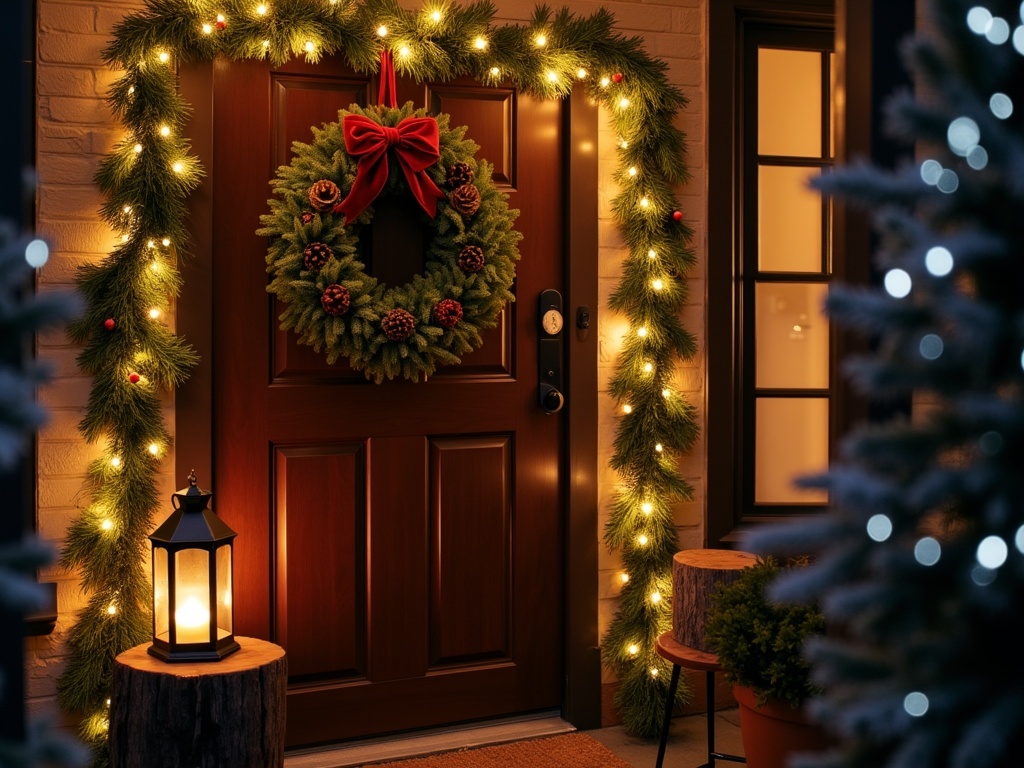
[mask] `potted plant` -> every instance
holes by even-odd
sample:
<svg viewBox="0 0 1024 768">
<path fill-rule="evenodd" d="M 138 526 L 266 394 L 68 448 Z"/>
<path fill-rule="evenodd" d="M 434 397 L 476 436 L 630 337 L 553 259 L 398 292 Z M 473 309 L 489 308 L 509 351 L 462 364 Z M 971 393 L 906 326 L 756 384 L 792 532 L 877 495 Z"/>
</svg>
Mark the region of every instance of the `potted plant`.
<svg viewBox="0 0 1024 768">
<path fill-rule="evenodd" d="M 727 680 L 733 684 L 733 692 L 739 706 L 742 739 L 749 768 L 785 768 L 790 753 L 819 751 L 827 745 L 824 732 L 805 718 L 803 702 L 817 690 L 810 678 L 810 668 L 803 656 L 803 647 L 808 637 L 825 632 L 824 617 L 816 605 L 785 604 L 772 601 L 767 594 L 769 586 L 786 569 L 778 561 L 768 556 L 743 570 L 736 581 L 725 585 L 714 595 L 707 615 L 706 638 L 717 654 Z"/>
</svg>

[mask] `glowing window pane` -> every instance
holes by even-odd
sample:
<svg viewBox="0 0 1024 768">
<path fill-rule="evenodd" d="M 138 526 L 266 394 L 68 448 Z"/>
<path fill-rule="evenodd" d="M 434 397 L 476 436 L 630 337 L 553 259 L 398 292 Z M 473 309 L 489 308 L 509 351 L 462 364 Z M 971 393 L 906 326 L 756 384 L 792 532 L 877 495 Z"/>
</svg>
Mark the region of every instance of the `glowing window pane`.
<svg viewBox="0 0 1024 768">
<path fill-rule="evenodd" d="M 823 503 L 827 501 L 827 492 L 816 489 L 801 489 L 793 487 L 792 481 L 795 477 L 824 470 L 828 463 L 828 398 L 758 398 L 756 402 L 755 489 L 755 503 Z"/>
<path fill-rule="evenodd" d="M 821 52 L 759 48 L 758 53 L 758 103 L 763 106 L 758 111 L 758 154 L 809 157 L 820 157 L 822 152 L 821 134 L 822 118 Z"/>
<path fill-rule="evenodd" d="M 755 285 L 755 322 L 756 386 L 774 388 L 829 388 L 829 324 L 822 310 L 828 287 L 826 283 L 772 283 L 762 282 Z"/>
<path fill-rule="evenodd" d="M 808 187 L 808 182 L 819 175 L 819 169 L 802 167 L 761 166 L 758 171 L 758 268 L 763 271 L 779 271 L 821 274 L 823 241 L 822 232 L 822 199 L 817 192 Z"/>
<path fill-rule="evenodd" d="M 197 549 L 184 549 L 175 554 L 176 591 L 173 609 L 176 629 L 176 642 L 181 643 L 197 643 L 210 641 L 210 610 L 209 579 L 210 557 L 206 551 Z"/>
</svg>

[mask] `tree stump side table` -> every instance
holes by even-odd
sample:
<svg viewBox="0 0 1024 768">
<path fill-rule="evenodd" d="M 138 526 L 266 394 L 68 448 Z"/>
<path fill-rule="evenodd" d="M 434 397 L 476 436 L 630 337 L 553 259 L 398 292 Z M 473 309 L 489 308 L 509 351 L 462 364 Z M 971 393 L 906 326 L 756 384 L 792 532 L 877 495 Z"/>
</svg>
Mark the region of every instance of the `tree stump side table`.
<svg viewBox="0 0 1024 768">
<path fill-rule="evenodd" d="M 285 706 L 287 667 L 285 652 L 280 646 L 257 639 L 236 637 L 242 649 L 220 661 L 201 663 L 167 663 L 148 654 L 148 641 L 116 656 L 113 669 L 109 740 L 112 768 L 265 768 L 278 768 L 284 765 Z"/>
</svg>

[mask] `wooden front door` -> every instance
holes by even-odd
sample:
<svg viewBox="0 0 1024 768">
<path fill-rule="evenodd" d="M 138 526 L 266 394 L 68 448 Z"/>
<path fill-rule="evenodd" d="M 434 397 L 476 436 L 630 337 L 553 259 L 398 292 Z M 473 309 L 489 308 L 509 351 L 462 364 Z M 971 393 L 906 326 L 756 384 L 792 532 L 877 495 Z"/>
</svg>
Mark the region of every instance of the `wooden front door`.
<svg viewBox="0 0 1024 768">
<path fill-rule="evenodd" d="M 377 84 L 329 60 L 314 67 L 297 61 L 276 70 L 264 62 L 215 63 L 213 74 L 212 228 L 214 485 L 217 510 L 238 533 L 235 574 L 236 634 L 268 638 L 286 647 L 289 663 L 288 744 L 310 744 L 560 706 L 563 680 L 563 415 L 545 416 L 537 399 L 538 296 L 545 289 L 563 290 L 561 105 L 473 83 L 399 84 L 399 99 L 451 115 L 451 125 L 465 125 L 515 208 L 522 210 L 515 227 L 524 234 L 513 304 L 479 350 L 424 382 L 390 381 L 376 386 L 342 364 L 331 366 L 276 326 L 277 308 L 266 292 L 265 240 L 255 235 L 276 167 L 289 161 L 292 140 L 311 141 L 310 126 L 336 120 L 339 107 L 373 102 Z M 382 280 L 403 282 L 422 269 L 422 235 L 400 208 L 381 204 L 363 246 L 368 269 Z"/>
</svg>

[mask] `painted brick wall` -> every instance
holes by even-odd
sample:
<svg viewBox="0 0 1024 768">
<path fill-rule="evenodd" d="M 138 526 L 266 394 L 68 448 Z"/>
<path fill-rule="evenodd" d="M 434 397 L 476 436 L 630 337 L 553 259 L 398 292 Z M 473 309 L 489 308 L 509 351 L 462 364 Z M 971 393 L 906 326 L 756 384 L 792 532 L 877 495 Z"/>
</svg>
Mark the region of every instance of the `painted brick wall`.
<svg viewBox="0 0 1024 768">
<path fill-rule="evenodd" d="M 116 75 L 105 68 L 100 57 L 116 23 L 127 13 L 142 8 L 142 0 L 38 0 L 38 103 L 37 158 L 39 178 L 37 230 L 53 244 L 52 259 L 39 273 L 40 290 L 71 288 L 76 266 L 102 259 L 114 243 L 114 235 L 96 216 L 102 200 L 91 182 L 98 163 L 123 133 L 111 119 L 104 95 Z M 682 319 L 703 345 L 705 277 L 705 21 L 707 0 L 667 0 L 663 2 L 616 1 L 601 4 L 615 15 L 620 33 L 643 36 L 648 52 L 666 61 L 670 80 L 684 91 L 691 103 L 677 123 L 689 135 L 688 163 L 694 178 L 679 191 L 685 216 L 694 228 L 698 265 L 689 276 L 691 297 Z M 38 529 L 44 538 L 60 544 L 68 522 L 85 502 L 83 486 L 85 468 L 99 448 L 84 444 L 76 429 L 88 399 L 89 381 L 78 372 L 75 361 L 77 351 L 59 331 L 38 338 L 39 356 L 54 362 L 57 379 L 41 394 L 53 417 L 39 438 Z M 606 128 L 600 133 L 599 249 L 598 262 L 602 308 L 598 312 L 600 389 L 599 458 L 606 468 L 614 436 L 615 416 L 606 386 L 625 325 L 602 305 L 618 281 L 624 250 L 609 211 L 616 189 L 610 178 L 614 165 L 614 137 Z M 83 600 L 75 574 L 52 567 L 42 577 L 57 582 L 60 616 L 52 636 L 27 640 L 27 695 L 31 712 L 54 709 L 55 682 L 62 668 L 67 630 Z M 702 546 L 706 452 L 701 439 L 692 454 L 681 461 L 684 474 L 697 491 L 695 501 L 679 505 L 676 514 L 682 548 Z M 600 626 L 604 630 L 615 611 L 619 559 L 599 544 Z M 703 422 L 705 369 L 702 351 L 691 365 L 678 371 L 679 386 L 697 407 Z M 528 19 L 535 5 L 532 0 L 498 0 L 498 21 L 520 22 Z M 609 469 L 600 473 L 600 531 L 603 527 L 617 480 Z M 601 7 L 596 2 L 566 2 L 571 11 L 586 15 Z M 160 478 L 165 497 L 175 489 L 174 479 L 168 474 Z"/>
</svg>

